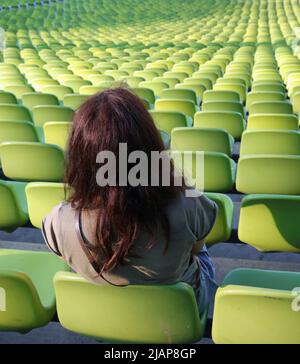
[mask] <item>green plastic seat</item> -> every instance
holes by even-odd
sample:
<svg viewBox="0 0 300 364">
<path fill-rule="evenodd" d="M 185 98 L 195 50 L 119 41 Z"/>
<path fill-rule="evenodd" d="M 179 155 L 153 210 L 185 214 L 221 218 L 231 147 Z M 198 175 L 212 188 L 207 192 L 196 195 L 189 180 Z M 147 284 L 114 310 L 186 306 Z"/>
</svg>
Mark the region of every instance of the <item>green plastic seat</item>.
<svg viewBox="0 0 300 364">
<path fill-rule="evenodd" d="M 72 124 L 71 122 L 48 122 L 43 125 L 43 126 L 45 141 L 45 143 L 52 144 L 59 146 L 61 149 L 65 150 L 67 145 L 69 135 Z"/>
<path fill-rule="evenodd" d="M 203 95 L 206 90 L 206 88 L 205 86 L 200 84 L 196 85 L 197 84 L 181 83 L 177 83 L 175 86 L 176 89 L 187 89 L 192 90 L 196 93 L 198 101 L 198 104 L 200 104 L 202 99 L 203 99 Z"/>
<path fill-rule="evenodd" d="M 233 91 L 221 90 L 217 90 L 213 89 L 215 90 L 208 90 L 204 92 L 203 97 L 203 102 L 215 101 L 227 101 L 240 102 L 240 97 L 238 93 Z"/>
<path fill-rule="evenodd" d="M 34 126 L 31 122 L 23 121 L 0 121 L 0 143 L 10 141 L 15 141 L 34 142 L 38 142 L 39 140 L 37 132 Z"/>
<path fill-rule="evenodd" d="M 163 75 L 164 78 L 168 78 L 168 77 L 172 78 L 176 78 L 179 79 L 180 82 L 183 82 L 186 78 L 190 78 L 189 77 L 188 73 L 184 72 L 170 71 L 166 71 Z"/>
<path fill-rule="evenodd" d="M 246 86 L 236 83 L 216 83 L 213 88 L 213 90 L 220 91 L 228 91 L 235 92 L 239 95 L 239 99 L 245 104 L 247 92 Z"/>
<path fill-rule="evenodd" d="M 232 191 L 234 185 L 236 166 L 235 162 L 224 153 L 212 152 L 194 152 L 186 151 L 182 152 L 178 151 L 173 151 L 169 154 L 174 161 L 174 165 L 184 174 L 190 184 L 201 191 L 210 192 L 228 192 Z"/>
<path fill-rule="evenodd" d="M 213 86 L 213 84 L 211 80 L 207 78 L 201 77 L 196 77 L 198 78 L 192 77 L 194 78 L 188 78 L 184 79 L 183 83 L 189 85 L 199 85 L 204 86 L 206 90 L 211 90 Z"/>
<path fill-rule="evenodd" d="M 40 143 L 18 142 L 8 142 L 0 144 L 0 155 L 3 172 L 5 176 L 13 180 L 20 181 L 51 181 L 55 182 L 63 180 L 64 168 L 64 156 L 62 151 L 59 147 L 52 145 L 47 145 Z"/>
<path fill-rule="evenodd" d="M 139 87 L 135 88 L 131 88 L 132 92 L 136 95 L 142 99 L 144 99 L 148 101 L 150 105 L 153 105 L 155 102 L 155 95 L 153 90 L 149 88 Z"/>
<path fill-rule="evenodd" d="M 295 291 L 295 287 L 299 287 L 300 277 L 299 272 L 272 271 L 253 269 L 237 269 L 230 272 L 223 281 L 222 286 L 217 290 L 215 301 L 212 334 L 213 341 L 218 344 L 300 344 L 299 312 L 294 307 L 299 292 Z"/>
<path fill-rule="evenodd" d="M 298 131 L 286 130 L 262 130 L 248 130 L 243 133 L 241 142 L 240 155 L 262 154 L 293 155 L 300 155 L 300 134 Z"/>
<path fill-rule="evenodd" d="M 6 104 L 0 104 L 0 120 L 7 121 L 28 121 L 32 122 L 32 119 L 29 110 L 25 107 L 20 105 Z"/>
<path fill-rule="evenodd" d="M 59 272 L 55 277 L 54 282 L 57 304 L 57 312 L 61 325 L 69 330 L 107 342 L 155 344 L 186 343 L 196 342 L 202 338 L 204 331 L 206 319 L 206 313 L 199 317 L 197 305 L 192 287 L 184 283 L 179 283 L 172 285 L 147 286 L 139 285 L 130 285 L 122 288 L 109 285 L 95 285 L 88 282 L 74 273 Z M 81 307 L 85 307 L 84 312 Z"/>
<path fill-rule="evenodd" d="M 208 101 L 202 103 L 202 111 L 206 111 L 204 112 L 211 111 L 223 111 L 221 112 L 227 111 L 231 112 L 240 113 L 243 119 L 245 115 L 245 111 L 243 106 L 240 102 L 234 101 Z"/>
<path fill-rule="evenodd" d="M 41 92 L 55 95 L 58 99 L 58 100 L 62 101 L 64 96 L 67 94 L 71 94 L 73 93 L 73 89 L 70 87 L 65 86 L 61 85 L 56 85 L 58 86 L 52 85 L 53 86 L 48 85 L 50 86 L 44 86 L 41 88 Z"/>
<path fill-rule="evenodd" d="M 29 217 L 31 224 L 37 228 L 41 228 L 42 222 L 45 217 L 51 212 L 52 208 L 66 200 L 65 192 L 65 188 L 63 183 L 38 182 L 32 182 L 27 184 L 26 189 L 26 194 L 28 209 Z"/>
<path fill-rule="evenodd" d="M 259 193 L 296 195 L 300 193 L 300 186 L 299 182 L 300 174 L 300 156 L 290 155 L 269 155 L 247 155 L 240 157 L 237 170 L 236 189 L 240 192 L 247 194 L 255 194 Z"/>
<path fill-rule="evenodd" d="M 186 100 L 194 102 L 195 105 L 198 105 L 198 101 L 197 94 L 192 90 L 187 88 L 177 89 L 179 88 L 174 88 L 172 89 L 167 89 L 163 90 L 160 96 L 161 96 L 161 99 L 173 99 Z"/>
<path fill-rule="evenodd" d="M 239 225 L 238 232 L 240 241 L 253 246 L 260 251 L 295 252 L 300 252 L 300 240 L 298 232 L 298 218 L 300 210 L 300 196 L 274 195 L 250 195 L 243 198 L 241 206 Z"/>
<path fill-rule="evenodd" d="M 248 92 L 246 106 L 247 110 L 250 110 L 251 107 L 254 102 L 259 102 L 280 101 L 284 101 L 285 99 L 285 95 L 284 93 L 274 92 L 267 92 L 259 91 L 253 92 L 253 91 L 249 93 Z"/>
<path fill-rule="evenodd" d="M 14 94 L 9 92 L 0 91 L 0 104 L 17 104 L 17 100 Z"/>
<path fill-rule="evenodd" d="M 38 106 L 59 105 L 59 101 L 55 95 L 42 93 L 27 93 L 22 96 L 22 104 L 30 110 L 32 111 L 34 106 Z"/>
<path fill-rule="evenodd" d="M 18 227 L 25 225 L 28 221 L 28 216 L 26 200 L 25 192 L 25 188 L 26 184 L 21 182 L 6 181 L 0 180 L 0 230 L 4 230 L 10 232 L 14 230 Z"/>
<path fill-rule="evenodd" d="M 196 113 L 194 117 L 194 126 L 202 128 L 219 128 L 225 130 L 237 140 L 240 140 L 242 134 L 245 128 L 245 122 L 241 114 L 237 112 L 221 111 L 202 111 Z"/>
<path fill-rule="evenodd" d="M 9 85 L 4 87 L 4 90 L 15 95 L 15 97 L 19 100 L 21 100 L 23 95 L 26 93 L 34 92 L 34 90 L 31 86 L 21 85 L 17 85 L 11 86 Z"/>
<path fill-rule="evenodd" d="M 259 114 L 249 115 L 247 125 L 247 129 L 269 129 L 290 130 L 299 130 L 299 124 L 298 119 L 295 115 L 287 114 L 275 114 L 269 113 L 271 114 Z"/>
<path fill-rule="evenodd" d="M 155 124 L 157 128 L 158 129 L 167 133 L 170 134 L 174 128 L 180 127 L 184 127 L 188 126 L 188 123 L 186 115 L 180 112 L 164 111 L 150 110 L 150 113 Z"/>
<path fill-rule="evenodd" d="M 48 105 L 50 106 L 38 106 L 34 107 L 32 112 L 33 116 L 34 123 L 39 126 L 43 126 L 44 123 L 51 121 L 51 122 L 56 121 L 62 121 L 67 122 L 65 121 L 71 122 L 74 116 L 74 110 L 68 107 L 58 106 L 54 106 Z"/>
<path fill-rule="evenodd" d="M 47 325 L 53 317 L 56 311 L 56 302 L 54 289 L 52 281 L 56 271 L 67 270 L 66 264 L 55 255 L 51 253 L 1 249 L 0 254 L 0 285 L 2 293 L 1 297 L 0 324 L 0 331 L 16 331 L 22 333 L 28 332 L 35 328 L 41 327 Z"/>
<path fill-rule="evenodd" d="M 225 242 L 229 240 L 232 232 L 232 226 L 234 207 L 232 200 L 226 195 L 218 193 L 204 193 L 207 197 L 215 202 L 218 206 L 218 212 L 216 220 L 214 225 L 210 233 L 205 239 L 205 244 L 208 246 L 221 242 Z"/>
<path fill-rule="evenodd" d="M 249 114 L 266 114 L 271 113 L 276 114 L 274 113 L 281 114 L 293 114 L 293 110 L 292 106 L 289 102 L 283 101 L 271 101 L 267 102 L 254 102 L 252 103 L 250 108 L 249 109 Z"/>
<path fill-rule="evenodd" d="M 233 150 L 234 138 L 224 130 L 220 129 L 212 128 L 184 127 L 178 127 L 172 130 L 171 139 L 171 149 L 181 151 L 201 151 L 218 152 L 226 154 L 231 157 Z"/>
<path fill-rule="evenodd" d="M 156 77 L 152 80 L 156 82 L 157 81 L 162 82 L 167 84 L 169 88 L 173 88 L 177 86 L 176 85 L 180 83 L 180 80 L 178 78 L 174 78 L 161 76 L 162 77 Z"/>
<path fill-rule="evenodd" d="M 165 82 L 160 81 L 156 81 L 152 80 L 154 81 L 144 81 L 139 84 L 139 87 L 151 89 L 154 93 L 156 97 L 160 97 L 161 96 L 164 89 L 168 89 L 169 87 L 169 85 Z"/>
<path fill-rule="evenodd" d="M 64 106 L 70 108 L 74 110 L 77 110 L 89 97 L 88 95 L 72 94 L 68 94 L 64 96 L 63 101 Z"/>
<path fill-rule="evenodd" d="M 193 118 L 195 113 L 197 112 L 197 108 L 194 102 L 189 100 L 171 99 L 160 99 L 155 101 L 155 110 L 162 111 L 174 111 L 181 112 L 187 115 L 188 117 Z"/>
<path fill-rule="evenodd" d="M 252 86 L 252 92 L 279 92 L 285 94 L 286 91 L 285 86 L 280 83 L 268 83 L 254 82 Z"/>
</svg>

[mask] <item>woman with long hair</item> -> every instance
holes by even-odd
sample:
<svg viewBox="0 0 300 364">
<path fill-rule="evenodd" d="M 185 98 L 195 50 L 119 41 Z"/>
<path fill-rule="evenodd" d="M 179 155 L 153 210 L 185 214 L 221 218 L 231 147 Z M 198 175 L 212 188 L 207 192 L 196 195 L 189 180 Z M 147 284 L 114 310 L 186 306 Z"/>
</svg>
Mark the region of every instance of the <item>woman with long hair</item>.
<svg viewBox="0 0 300 364">
<path fill-rule="evenodd" d="M 74 271 L 95 284 L 110 284 L 121 286 L 132 284 L 172 284 L 178 282 L 186 282 L 194 288 L 200 311 L 204 309 L 208 303 L 208 293 L 214 274 L 214 269 L 204 244 L 204 240 L 213 227 L 217 212 L 217 205 L 203 195 L 196 197 L 186 197 L 187 188 L 182 177 L 177 178 L 172 162 L 167 170 L 163 160 L 155 170 L 150 162 L 142 171 L 136 173 L 136 178 L 144 183 L 124 183 L 124 175 L 120 184 L 120 176 L 124 168 L 127 172 L 136 165 L 131 161 L 124 163 L 124 156 L 119 147 L 126 146 L 128 154 L 137 152 L 151 160 L 152 152 L 163 153 L 165 148 L 160 135 L 142 101 L 129 90 L 121 87 L 104 91 L 89 98 L 77 111 L 73 123 L 66 155 L 65 183 L 70 191 L 67 200 L 54 208 L 44 221 L 42 229 L 45 240 L 50 249 L 64 259 Z M 108 164 L 106 159 L 101 157 L 101 153 L 117 159 Z M 170 177 L 168 185 L 162 182 L 166 174 Z M 158 176 L 159 183 L 151 184 L 152 178 Z M 140 173 L 147 172 L 143 178 Z M 115 178 L 109 178 L 110 173 Z"/>
</svg>

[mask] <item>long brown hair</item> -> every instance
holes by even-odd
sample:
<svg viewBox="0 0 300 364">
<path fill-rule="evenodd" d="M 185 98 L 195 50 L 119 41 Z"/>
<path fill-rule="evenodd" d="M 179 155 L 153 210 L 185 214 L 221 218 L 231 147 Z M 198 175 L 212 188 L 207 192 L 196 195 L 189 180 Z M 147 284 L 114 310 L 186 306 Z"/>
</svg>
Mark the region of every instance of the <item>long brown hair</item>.
<svg viewBox="0 0 300 364">
<path fill-rule="evenodd" d="M 164 213 L 164 208 L 185 188 L 183 181 L 182 186 L 177 187 L 173 184 L 165 186 L 160 182 L 158 186 L 110 186 L 101 187 L 97 184 L 96 175 L 99 167 L 96 163 L 97 154 L 102 151 L 112 151 L 118 160 L 119 150 L 119 143 L 127 143 L 128 153 L 132 151 L 144 151 L 149 158 L 152 151 L 162 152 L 165 148 L 160 134 L 155 125 L 143 102 L 128 89 L 122 87 L 110 89 L 94 95 L 85 102 L 76 113 L 73 123 L 68 146 L 66 160 L 65 182 L 72 190 L 69 201 L 75 209 L 80 210 L 86 209 L 97 211 L 97 219 L 94 243 L 96 247 L 97 256 L 102 265 L 102 272 L 109 271 L 118 265 L 123 264 L 128 256 L 139 231 L 144 228 L 150 233 L 149 248 L 159 228 L 162 227 L 166 237 L 165 252 L 167 251 L 168 245 L 169 228 L 168 221 Z M 174 176 L 174 169 L 171 164 L 170 175 Z"/>
</svg>

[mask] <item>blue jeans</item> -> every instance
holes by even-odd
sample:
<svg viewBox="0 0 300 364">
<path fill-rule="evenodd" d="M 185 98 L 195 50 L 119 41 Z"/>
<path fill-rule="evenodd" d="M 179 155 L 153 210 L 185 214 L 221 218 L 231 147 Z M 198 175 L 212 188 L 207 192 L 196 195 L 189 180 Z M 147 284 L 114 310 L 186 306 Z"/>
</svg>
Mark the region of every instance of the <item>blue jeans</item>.
<svg viewBox="0 0 300 364">
<path fill-rule="evenodd" d="M 218 286 L 215 280 L 215 268 L 207 250 L 206 246 L 204 245 L 203 249 L 196 255 L 200 263 L 201 270 L 200 271 L 200 289 L 199 308 L 199 312 L 201 315 L 208 305 L 209 307 L 210 299 L 214 297 Z"/>
</svg>

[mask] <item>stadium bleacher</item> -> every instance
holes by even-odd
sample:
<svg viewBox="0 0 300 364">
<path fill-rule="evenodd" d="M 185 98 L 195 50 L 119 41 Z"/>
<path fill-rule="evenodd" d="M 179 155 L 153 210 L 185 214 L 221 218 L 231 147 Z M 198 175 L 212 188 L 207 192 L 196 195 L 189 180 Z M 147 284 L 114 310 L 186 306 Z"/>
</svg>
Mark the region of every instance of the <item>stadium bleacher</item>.
<svg viewBox="0 0 300 364">
<path fill-rule="evenodd" d="M 300 92 L 300 2 L 292 0 L 59 0 L 53 1 L 3 0 L 0 9 L 0 26 L 3 30 L 0 60 L 0 332 L 25 333 L 49 324 L 56 316 L 63 327 L 73 332 L 105 342 L 144 343 L 185 343 L 198 342 L 211 333 L 213 343 L 300 343 L 300 228 L 300 139 L 299 128 Z M 195 297 L 192 288 L 183 283 L 167 286 L 131 286 L 124 288 L 108 286 L 94 286 L 70 271 L 64 262 L 30 239 L 26 245 L 26 231 L 40 238 L 41 221 L 52 208 L 64 199 L 63 171 L 64 167 L 64 153 L 74 112 L 90 96 L 109 87 L 129 86 L 145 103 L 163 137 L 166 146 L 174 153 L 204 151 L 204 193 L 218 204 L 219 211 L 215 225 L 206 242 L 213 256 L 220 247 L 216 257 L 217 275 L 220 285 L 216 294 L 213 312 L 206 312 L 199 318 Z M 254 250 L 259 254 L 258 263 L 250 257 Z M 222 265 L 231 259 L 230 268 L 223 272 Z"/>
</svg>

